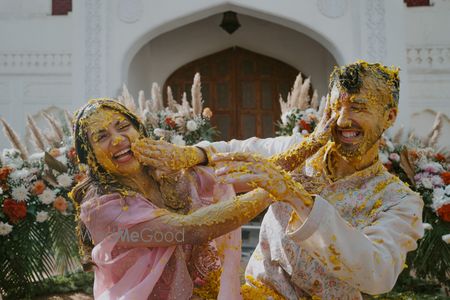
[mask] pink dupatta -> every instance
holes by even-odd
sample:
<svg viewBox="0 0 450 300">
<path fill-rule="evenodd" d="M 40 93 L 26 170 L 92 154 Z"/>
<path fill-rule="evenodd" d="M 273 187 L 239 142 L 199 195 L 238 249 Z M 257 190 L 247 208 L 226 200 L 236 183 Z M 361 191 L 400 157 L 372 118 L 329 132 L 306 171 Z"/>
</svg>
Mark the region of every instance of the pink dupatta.
<svg viewBox="0 0 450 300">
<path fill-rule="evenodd" d="M 151 221 L 158 222 L 158 217 L 169 212 L 167 210 L 158 208 L 138 193 L 134 196 L 121 197 L 118 193 L 99 196 L 95 194 L 87 195 L 82 203 L 80 216 L 92 236 L 95 246 L 92 252 L 92 258 L 97 267 L 95 268 L 94 299 L 188 299 L 192 296 L 193 280 L 189 275 L 181 246 L 160 247 L 148 248 L 141 247 L 131 248 L 121 248 L 116 245 L 121 234 L 119 230 L 124 230 L 142 222 Z M 222 267 L 221 283 L 218 299 L 241 299 L 239 275 L 240 265 L 240 249 L 241 235 L 240 228 L 214 240 L 215 246 L 220 249 L 224 249 L 222 257 L 218 257 Z M 191 173 L 197 181 L 191 186 L 191 197 L 195 207 L 199 207 L 212 204 L 214 199 L 222 201 L 231 199 L 235 194 L 231 186 L 217 183 L 211 169 L 206 167 L 196 167 Z M 158 286 L 168 286 L 169 290 L 159 291 Z M 165 277 L 165 285 L 161 284 Z"/>
</svg>

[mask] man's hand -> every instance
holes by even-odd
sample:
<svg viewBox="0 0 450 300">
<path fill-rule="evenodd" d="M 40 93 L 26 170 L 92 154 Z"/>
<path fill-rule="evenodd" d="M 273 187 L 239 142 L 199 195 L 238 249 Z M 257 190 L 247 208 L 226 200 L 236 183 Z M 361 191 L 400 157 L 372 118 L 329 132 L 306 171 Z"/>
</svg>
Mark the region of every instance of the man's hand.
<svg viewBox="0 0 450 300">
<path fill-rule="evenodd" d="M 272 195 L 276 200 L 290 203 L 292 199 L 296 198 L 301 200 L 305 206 L 311 206 L 313 201 L 311 195 L 306 191 L 300 183 L 294 181 L 290 175 L 278 166 L 266 159 L 255 155 L 243 153 L 229 153 L 227 154 L 220 154 L 213 156 L 212 160 L 215 164 L 216 170 L 216 175 L 225 183 L 242 186 L 245 185 L 262 188 Z"/>
<path fill-rule="evenodd" d="M 322 117 L 315 129 L 313 133 L 303 140 L 298 144 L 286 151 L 272 156 L 270 161 L 287 171 L 293 171 L 304 163 L 307 159 L 313 155 L 332 138 L 332 130 L 336 123 L 337 118 L 335 114 L 332 114 L 330 100 L 327 99 Z"/>
<path fill-rule="evenodd" d="M 318 142 L 323 145 L 327 143 L 331 139 L 332 129 L 337 121 L 337 116 L 332 114 L 331 106 L 330 101 L 329 95 L 326 99 L 326 102 L 323 114 L 320 120 L 315 129 L 311 135 L 311 137 L 314 141 Z"/>
<path fill-rule="evenodd" d="M 161 171 L 176 171 L 203 163 L 207 160 L 203 151 L 196 147 L 192 146 L 179 146 L 160 140 L 154 140 L 150 138 L 145 138 L 137 141 L 132 145 L 132 150 L 136 158 L 143 164 L 154 168 Z"/>
</svg>

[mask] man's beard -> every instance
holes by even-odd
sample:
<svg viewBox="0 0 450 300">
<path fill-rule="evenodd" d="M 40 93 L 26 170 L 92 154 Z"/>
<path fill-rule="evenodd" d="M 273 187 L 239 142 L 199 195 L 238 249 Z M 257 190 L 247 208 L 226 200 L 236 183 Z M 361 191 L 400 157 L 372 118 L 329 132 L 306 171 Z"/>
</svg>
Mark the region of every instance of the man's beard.
<svg viewBox="0 0 450 300">
<path fill-rule="evenodd" d="M 339 138 L 333 137 L 337 146 L 336 149 L 339 154 L 345 158 L 352 158 L 361 157 L 365 155 L 375 144 L 382 136 L 383 132 L 379 127 L 376 130 L 369 132 L 364 131 L 362 141 L 356 144 L 342 143 Z"/>
</svg>

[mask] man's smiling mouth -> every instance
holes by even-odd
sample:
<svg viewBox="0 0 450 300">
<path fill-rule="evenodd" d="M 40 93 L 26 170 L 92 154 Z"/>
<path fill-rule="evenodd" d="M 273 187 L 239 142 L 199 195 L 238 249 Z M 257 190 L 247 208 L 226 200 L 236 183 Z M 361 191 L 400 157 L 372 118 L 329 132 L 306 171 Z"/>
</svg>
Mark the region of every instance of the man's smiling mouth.
<svg viewBox="0 0 450 300">
<path fill-rule="evenodd" d="M 336 130 L 339 140 L 344 143 L 353 143 L 357 142 L 361 139 L 362 135 L 363 132 L 361 130 L 349 129 L 341 129 L 337 128 Z"/>
</svg>

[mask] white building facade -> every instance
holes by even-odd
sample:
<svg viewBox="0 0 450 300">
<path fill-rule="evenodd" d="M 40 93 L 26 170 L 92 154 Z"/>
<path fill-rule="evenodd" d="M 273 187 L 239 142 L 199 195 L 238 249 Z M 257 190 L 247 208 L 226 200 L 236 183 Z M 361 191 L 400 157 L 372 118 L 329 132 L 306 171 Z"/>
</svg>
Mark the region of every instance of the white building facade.
<svg viewBox="0 0 450 300">
<path fill-rule="evenodd" d="M 71 12 L 66 15 L 52 15 L 52 0 L 0 0 L 0 116 L 8 121 L 20 135 L 25 136 L 25 122 L 27 114 L 36 115 L 42 110 L 51 107 L 72 111 L 93 97 L 116 97 L 123 83 L 127 84 L 134 96 L 141 88 L 148 95 L 153 81 L 162 86 L 173 72 L 192 61 L 231 47 L 240 47 L 281 61 L 303 72 L 322 96 L 326 93 L 328 76 L 334 65 L 343 65 L 359 59 L 399 66 L 401 70 L 400 114 L 397 124 L 414 129 L 420 137 L 427 133 L 437 112 L 444 112 L 444 133 L 440 143 L 448 145 L 450 103 L 450 0 L 433 0 L 429 6 L 409 7 L 401 0 L 236 0 L 232 1 L 214 0 L 171 1 L 145 0 L 73 0 Z M 241 27 L 231 36 L 219 27 L 222 14 L 227 11 L 237 12 Z M 2 136 L 0 143 L 2 148 L 8 145 Z"/>
</svg>

